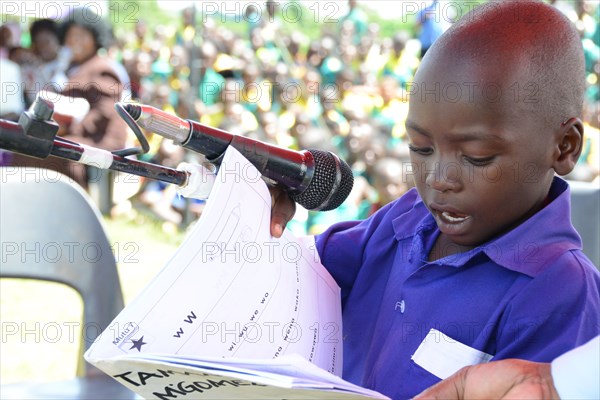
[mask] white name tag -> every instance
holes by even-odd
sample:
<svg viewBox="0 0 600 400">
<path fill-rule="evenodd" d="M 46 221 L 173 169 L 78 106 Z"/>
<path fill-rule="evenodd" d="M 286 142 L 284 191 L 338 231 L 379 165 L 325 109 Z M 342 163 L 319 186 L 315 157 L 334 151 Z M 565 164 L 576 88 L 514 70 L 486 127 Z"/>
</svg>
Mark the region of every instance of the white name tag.
<svg viewBox="0 0 600 400">
<path fill-rule="evenodd" d="M 441 379 L 445 379 L 453 374 L 463 367 L 487 362 L 494 356 L 470 347 L 453 339 L 441 332 L 435 329 L 431 329 L 411 358 L 414 362 L 429 372 Z"/>
</svg>

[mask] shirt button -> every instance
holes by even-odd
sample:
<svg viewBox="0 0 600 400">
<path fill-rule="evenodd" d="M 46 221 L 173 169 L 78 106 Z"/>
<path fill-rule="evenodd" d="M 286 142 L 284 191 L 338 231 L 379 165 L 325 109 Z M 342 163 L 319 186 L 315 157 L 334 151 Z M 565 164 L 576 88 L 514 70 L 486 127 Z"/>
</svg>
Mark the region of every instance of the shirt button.
<svg viewBox="0 0 600 400">
<path fill-rule="evenodd" d="M 399 301 L 398 301 L 395 306 L 395 310 L 399 311 L 403 314 L 405 311 L 405 301 L 403 300 Z"/>
</svg>

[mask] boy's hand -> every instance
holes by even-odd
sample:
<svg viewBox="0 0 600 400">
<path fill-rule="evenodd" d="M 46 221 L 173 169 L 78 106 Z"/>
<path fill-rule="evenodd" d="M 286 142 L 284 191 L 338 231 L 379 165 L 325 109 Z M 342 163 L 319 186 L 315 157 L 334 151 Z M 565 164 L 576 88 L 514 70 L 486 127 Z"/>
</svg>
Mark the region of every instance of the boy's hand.
<svg viewBox="0 0 600 400">
<path fill-rule="evenodd" d="M 270 227 L 271 235 L 277 238 L 281 238 L 286 225 L 294 216 L 296 208 L 296 204 L 282 188 L 276 186 L 274 187 L 269 187 L 272 201 L 271 219 L 271 223 Z"/>
</svg>

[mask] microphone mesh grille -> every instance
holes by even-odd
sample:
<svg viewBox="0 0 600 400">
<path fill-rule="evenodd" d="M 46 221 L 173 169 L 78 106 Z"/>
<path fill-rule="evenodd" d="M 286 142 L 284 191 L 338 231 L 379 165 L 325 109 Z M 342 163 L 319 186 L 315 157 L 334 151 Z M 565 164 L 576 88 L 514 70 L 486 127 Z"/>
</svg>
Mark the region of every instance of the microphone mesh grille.
<svg viewBox="0 0 600 400">
<path fill-rule="evenodd" d="M 321 210 L 326 211 L 334 209 L 341 205 L 346 199 L 353 187 L 353 177 L 351 169 L 344 161 L 337 158 L 331 153 L 319 150 L 308 150 L 314 156 L 314 174 L 306 190 L 299 194 L 291 196 L 293 200 L 307 209 L 312 210 Z M 335 185 L 339 176 L 339 184 Z"/>
</svg>

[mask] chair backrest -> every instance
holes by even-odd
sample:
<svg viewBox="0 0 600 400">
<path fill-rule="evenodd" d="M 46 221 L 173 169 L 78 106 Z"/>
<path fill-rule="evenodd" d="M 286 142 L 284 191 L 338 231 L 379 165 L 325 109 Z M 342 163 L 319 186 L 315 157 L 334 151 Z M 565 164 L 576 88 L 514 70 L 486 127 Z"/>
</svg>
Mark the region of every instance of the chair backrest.
<svg viewBox="0 0 600 400">
<path fill-rule="evenodd" d="M 571 191 L 571 212 L 572 222 L 582 238 L 583 244 L 583 251 L 600 270 L 600 185 L 593 183 L 570 181 Z"/>
<path fill-rule="evenodd" d="M 83 321 L 83 332 L 78 363 L 77 376 L 95 376 L 99 370 L 84 361 L 83 355 L 99 334 L 106 329 L 114 318 L 123 309 L 123 298 L 115 260 L 101 220 L 101 215 L 82 188 L 65 176 L 53 171 L 28 167 L 0 167 L 0 278 L 24 278 L 59 282 L 74 288 L 82 297 L 84 310 Z"/>
</svg>

